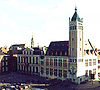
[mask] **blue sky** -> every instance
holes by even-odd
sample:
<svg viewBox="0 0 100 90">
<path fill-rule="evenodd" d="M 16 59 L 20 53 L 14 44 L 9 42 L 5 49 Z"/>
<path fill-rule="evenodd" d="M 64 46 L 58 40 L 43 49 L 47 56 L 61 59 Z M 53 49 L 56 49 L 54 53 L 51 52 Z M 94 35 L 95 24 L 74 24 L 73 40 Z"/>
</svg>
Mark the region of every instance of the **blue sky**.
<svg viewBox="0 0 100 90">
<path fill-rule="evenodd" d="M 44 46 L 44 45 L 48 46 L 51 41 L 59 41 L 68 40 L 69 34 L 69 17 L 72 17 L 73 13 L 74 13 L 75 5 L 77 6 L 79 16 L 83 18 L 84 24 L 84 32 L 86 41 L 89 38 L 96 47 L 100 48 L 99 45 L 100 45 L 99 41 L 99 37 L 100 15 L 100 10 L 99 12 L 100 4 L 99 6 L 100 2 L 99 0 L 0 0 L 0 41 L 0 46 L 8 46 L 12 44 L 26 43 L 29 44 L 33 33 L 35 45 L 40 44 L 40 46 Z"/>
</svg>

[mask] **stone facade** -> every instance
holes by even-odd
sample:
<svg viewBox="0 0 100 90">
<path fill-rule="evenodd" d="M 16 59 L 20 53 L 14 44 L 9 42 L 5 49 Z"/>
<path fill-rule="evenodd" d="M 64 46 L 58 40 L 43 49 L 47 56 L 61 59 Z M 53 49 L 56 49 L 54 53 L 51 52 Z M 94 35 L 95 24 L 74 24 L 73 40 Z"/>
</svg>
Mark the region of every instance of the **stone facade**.
<svg viewBox="0 0 100 90">
<path fill-rule="evenodd" d="M 98 79 L 98 62 L 97 55 L 96 51 L 94 47 L 90 41 L 91 40 L 84 41 L 84 36 L 83 23 L 83 19 L 79 17 L 77 13 L 77 9 L 75 7 L 75 12 L 71 19 L 69 19 L 69 41 L 59 41 L 51 42 L 45 53 L 41 50 L 33 47 L 29 49 L 29 48 L 24 49 L 22 54 L 18 54 L 17 62 L 18 70 L 19 72 L 32 75 L 32 74 L 36 74 L 49 79 L 55 79 L 55 78 L 63 80 L 69 79 L 78 84 L 80 84 L 80 83 L 90 79 L 91 78 L 91 74 L 93 74 L 95 75 L 95 79 Z"/>
</svg>

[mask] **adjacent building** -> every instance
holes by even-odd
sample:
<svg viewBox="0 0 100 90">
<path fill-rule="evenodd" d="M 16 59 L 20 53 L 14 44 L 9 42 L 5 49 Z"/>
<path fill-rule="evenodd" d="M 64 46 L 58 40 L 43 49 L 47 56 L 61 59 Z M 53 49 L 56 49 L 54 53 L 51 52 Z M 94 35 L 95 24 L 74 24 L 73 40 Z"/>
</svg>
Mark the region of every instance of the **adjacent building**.
<svg viewBox="0 0 100 90">
<path fill-rule="evenodd" d="M 26 48 L 22 50 L 22 53 L 18 54 L 17 62 L 18 72 L 25 74 L 34 75 L 32 74 L 40 75 L 40 56 L 43 55 L 43 50 L 41 48 L 37 47 L 33 48 Z"/>
<path fill-rule="evenodd" d="M 17 70 L 17 57 L 15 56 L 8 55 L 4 56 L 1 62 L 1 74 L 4 74 L 12 72 L 16 72 Z"/>
<path fill-rule="evenodd" d="M 51 42 L 47 50 L 47 51 L 46 55 L 41 56 L 40 61 L 40 76 L 41 76 L 52 79 L 57 78 L 57 79 L 66 80 L 68 76 L 68 52 L 69 42 L 67 41 L 57 41 L 55 42 Z"/>
</svg>

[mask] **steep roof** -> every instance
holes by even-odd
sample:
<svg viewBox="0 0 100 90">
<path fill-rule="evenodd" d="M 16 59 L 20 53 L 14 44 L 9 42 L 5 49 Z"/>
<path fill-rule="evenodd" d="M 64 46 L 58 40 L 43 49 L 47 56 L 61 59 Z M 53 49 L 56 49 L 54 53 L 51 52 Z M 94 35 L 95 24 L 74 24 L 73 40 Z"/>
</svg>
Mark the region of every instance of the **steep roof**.
<svg viewBox="0 0 100 90">
<path fill-rule="evenodd" d="M 14 46 L 17 47 L 22 47 L 23 46 L 24 48 L 25 44 L 15 44 L 11 46 L 14 47 Z"/>
<path fill-rule="evenodd" d="M 61 50 L 62 52 L 66 52 L 68 56 L 69 41 L 54 41 L 56 42 L 51 42 L 47 50 L 47 51 L 55 53 L 58 52 L 60 53 L 57 55 L 60 55 Z M 64 54 L 63 53 L 63 55 L 64 55 Z"/>
<path fill-rule="evenodd" d="M 75 8 L 75 12 L 73 16 L 72 17 L 71 21 L 77 21 L 81 22 L 81 20 L 78 14 L 77 13 L 77 8 Z"/>
</svg>

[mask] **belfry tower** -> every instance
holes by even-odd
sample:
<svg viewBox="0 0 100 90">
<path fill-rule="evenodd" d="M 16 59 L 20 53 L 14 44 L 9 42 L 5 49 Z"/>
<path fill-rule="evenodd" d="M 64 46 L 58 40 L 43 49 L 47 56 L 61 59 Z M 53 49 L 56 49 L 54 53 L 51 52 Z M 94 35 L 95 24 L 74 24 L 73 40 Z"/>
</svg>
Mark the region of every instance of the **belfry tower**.
<svg viewBox="0 0 100 90">
<path fill-rule="evenodd" d="M 78 80 L 80 76 L 84 75 L 84 71 L 82 71 L 82 68 L 84 68 L 83 57 L 83 50 L 84 52 L 83 48 L 84 46 L 83 47 L 84 43 L 83 45 L 84 41 L 83 37 L 84 39 L 83 30 L 83 19 L 80 18 L 77 13 L 77 8 L 75 8 L 75 12 L 71 19 L 69 17 L 69 78 L 73 79 L 71 80 L 75 82 L 80 81 Z"/>
</svg>

